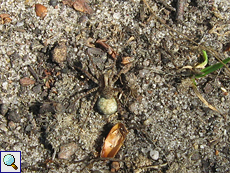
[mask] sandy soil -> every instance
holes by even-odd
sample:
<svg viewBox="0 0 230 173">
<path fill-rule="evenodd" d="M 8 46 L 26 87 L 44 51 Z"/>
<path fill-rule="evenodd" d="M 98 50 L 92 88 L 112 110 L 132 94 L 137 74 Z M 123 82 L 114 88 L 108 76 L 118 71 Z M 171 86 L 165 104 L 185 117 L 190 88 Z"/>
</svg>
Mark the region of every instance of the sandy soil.
<svg viewBox="0 0 230 173">
<path fill-rule="evenodd" d="M 119 122 L 123 123 L 129 131 L 124 143 L 115 158 L 120 163 L 118 172 L 171 172 L 193 173 L 230 172 L 230 125 L 229 114 L 230 89 L 229 70 L 223 68 L 196 81 L 198 90 L 207 101 L 217 108 L 219 112 L 211 110 L 198 98 L 191 86 L 191 78 L 195 72 L 191 70 L 182 68 L 186 66 L 194 66 L 202 61 L 202 49 L 206 49 L 209 57 L 208 66 L 218 62 L 217 57 L 224 59 L 230 56 L 229 51 L 224 51 L 229 44 L 230 36 L 230 2 L 222 0 L 193 1 L 189 0 L 183 4 L 185 8 L 178 12 L 177 1 L 168 0 L 164 1 L 114 0 L 110 1 L 92 0 L 88 2 L 89 7 L 84 11 L 92 14 L 81 13 L 57 0 L 48 1 L 43 0 L 35 1 L 47 7 L 47 15 L 43 18 L 37 16 L 35 10 L 35 2 L 30 0 L 22 1 L 2 0 L 0 4 L 0 14 L 9 14 L 8 18 L 1 18 L 0 31 L 0 109 L 0 151 L 22 151 L 22 163 L 21 168 L 23 172 L 110 172 L 112 161 L 103 161 L 98 159 L 103 141 L 113 125 Z M 121 65 L 122 57 L 132 57 L 134 61 L 128 72 L 122 75 L 114 85 L 114 88 L 119 88 L 124 92 L 120 99 L 119 109 L 123 110 L 113 116 L 101 115 L 93 104 L 95 92 L 78 99 L 85 92 L 97 86 L 86 74 L 76 67 L 83 68 L 96 77 L 112 66 L 111 70 L 116 75 L 125 66 Z M 116 63 L 106 52 L 94 48 L 95 42 L 100 39 L 105 39 L 118 55 Z M 89 56 L 90 51 L 94 53 Z"/>
</svg>

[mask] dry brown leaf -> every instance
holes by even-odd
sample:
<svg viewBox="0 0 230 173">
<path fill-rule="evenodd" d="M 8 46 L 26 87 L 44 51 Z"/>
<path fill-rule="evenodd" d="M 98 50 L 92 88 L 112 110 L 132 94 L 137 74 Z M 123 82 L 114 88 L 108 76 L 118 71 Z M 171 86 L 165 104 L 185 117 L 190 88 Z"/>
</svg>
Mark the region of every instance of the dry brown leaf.
<svg viewBox="0 0 230 173">
<path fill-rule="evenodd" d="M 113 126 L 113 127 L 110 131 L 104 142 L 104 144 L 102 148 L 101 155 L 102 158 L 110 157 L 114 157 L 117 153 L 122 145 L 128 133 L 128 131 L 126 127 L 121 123 L 117 123 L 117 124 Z"/>
<path fill-rule="evenodd" d="M 91 7 L 89 6 L 86 0 L 73 0 L 75 1 L 69 0 L 64 0 L 62 1 L 63 3 L 64 4 L 74 8 L 76 10 L 84 13 L 91 14 L 93 13 L 93 11 Z"/>
<path fill-rule="evenodd" d="M 20 79 L 20 83 L 22 86 L 26 86 L 31 85 L 35 83 L 35 81 L 27 77 L 22 78 Z"/>
<path fill-rule="evenodd" d="M 37 16 L 43 19 L 45 19 L 43 18 L 47 15 L 47 11 L 48 12 L 46 7 L 40 4 L 35 4 L 35 11 Z"/>
<path fill-rule="evenodd" d="M 113 48 L 106 43 L 106 40 L 98 40 L 97 39 L 96 44 L 100 45 L 103 49 L 105 49 L 110 56 L 115 59 L 117 59 L 118 54 L 115 52 Z"/>
<path fill-rule="evenodd" d="M 134 59 L 133 57 L 123 57 L 122 60 L 121 64 L 124 65 L 126 65 L 131 63 L 135 60 Z"/>
<path fill-rule="evenodd" d="M 1 23 L 2 24 L 3 24 L 9 23 L 13 20 L 11 19 L 9 14 L 3 14 L 5 13 L 1 14 L 0 13 Z"/>
</svg>

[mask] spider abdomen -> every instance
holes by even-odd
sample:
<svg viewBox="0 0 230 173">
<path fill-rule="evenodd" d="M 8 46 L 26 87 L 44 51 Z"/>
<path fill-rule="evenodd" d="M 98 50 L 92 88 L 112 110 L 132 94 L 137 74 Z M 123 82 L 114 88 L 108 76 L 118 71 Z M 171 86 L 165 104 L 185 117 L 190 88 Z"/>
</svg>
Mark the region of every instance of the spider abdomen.
<svg viewBox="0 0 230 173">
<path fill-rule="evenodd" d="M 114 114 L 117 110 L 117 102 L 115 98 L 113 97 L 109 98 L 101 97 L 98 100 L 97 105 L 97 109 L 98 107 L 99 112 L 105 115 L 109 115 Z"/>
</svg>

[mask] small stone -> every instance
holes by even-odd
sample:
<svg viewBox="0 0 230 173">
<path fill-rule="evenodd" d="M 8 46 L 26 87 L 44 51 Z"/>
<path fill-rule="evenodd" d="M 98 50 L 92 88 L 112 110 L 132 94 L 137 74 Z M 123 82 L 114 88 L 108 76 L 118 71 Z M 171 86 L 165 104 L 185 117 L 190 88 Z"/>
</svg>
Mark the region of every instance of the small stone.
<svg viewBox="0 0 230 173">
<path fill-rule="evenodd" d="M 58 158 L 61 159 L 66 159 L 66 160 L 70 159 L 70 158 L 76 151 L 78 147 L 74 142 L 70 142 L 72 143 L 66 144 L 60 147 L 60 151 L 58 155 Z"/>
<path fill-rule="evenodd" d="M 21 120 L 20 114 L 18 114 L 16 110 L 12 110 L 8 112 L 7 115 L 7 119 L 12 121 L 16 123 L 19 123 Z"/>
<path fill-rule="evenodd" d="M 40 84 L 37 85 L 32 88 L 34 89 L 32 89 L 35 94 L 38 94 L 42 92 L 42 85 Z"/>
<path fill-rule="evenodd" d="M 53 61 L 59 64 L 64 62 L 65 60 L 66 62 L 67 54 L 67 48 L 64 42 L 62 42 L 54 48 L 52 58 Z"/>
<path fill-rule="evenodd" d="M 155 83 L 158 83 L 162 81 L 160 75 L 156 75 L 154 79 Z"/>
<path fill-rule="evenodd" d="M 147 126 L 151 125 L 154 121 L 152 117 L 150 117 L 144 121 L 144 125 Z"/>
<path fill-rule="evenodd" d="M 0 130 L 6 132 L 8 132 L 8 129 L 5 124 L 0 124 Z"/>
<path fill-rule="evenodd" d="M 200 160 L 201 158 L 200 153 L 198 152 L 196 152 L 191 156 L 191 160 L 196 161 Z"/>
<path fill-rule="evenodd" d="M 199 148 L 198 144 L 194 143 L 196 144 L 193 145 L 195 150 L 198 150 Z"/>
<path fill-rule="evenodd" d="M 78 22 L 82 24 L 86 24 L 89 19 L 86 15 L 82 15 L 79 19 Z"/>
<path fill-rule="evenodd" d="M 16 128 L 16 124 L 12 121 L 9 121 L 8 125 L 9 129 L 14 130 Z"/>
<path fill-rule="evenodd" d="M 129 109 L 132 113 L 137 114 L 138 114 L 138 104 L 135 102 L 129 105 Z"/>
<path fill-rule="evenodd" d="M 113 16 L 114 19 L 119 19 L 121 15 L 119 14 L 121 13 L 114 13 Z"/>
<path fill-rule="evenodd" d="M 206 94 L 210 94 L 213 90 L 213 88 L 210 83 L 207 83 L 204 88 L 204 90 Z"/>
<path fill-rule="evenodd" d="M 149 70 L 145 69 L 139 71 L 139 75 L 141 78 L 145 78 L 148 73 L 149 75 Z"/>
<path fill-rule="evenodd" d="M 49 3 L 51 6 L 56 7 L 58 3 L 58 1 L 56 0 L 50 0 Z"/>
<path fill-rule="evenodd" d="M 4 116 L 5 116 L 8 110 L 8 106 L 5 104 L 0 104 L 0 113 Z"/>
<path fill-rule="evenodd" d="M 155 150 L 151 150 L 150 153 L 150 157 L 154 160 L 158 160 L 159 158 L 159 152 Z"/>
<path fill-rule="evenodd" d="M 111 172 L 117 172 L 120 168 L 120 166 L 119 162 L 114 161 L 113 163 L 112 161 L 111 168 Z"/>
<path fill-rule="evenodd" d="M 55 103 L 54 105 L 55 111 L 60 112 L 62 112 L 64 109 L 64 105 L 60 103 Z"/>
<path fill-rule="evenodd" d="M 2 83 L 2 88 L 5 90 L 9 89 L 8 88 L 8 82 L 7 81 Z"/>
<path fill-rule="evenodd" d="M 143 66 L 148 67 L 150 63 L 150 60 L 147 59 L 143 61 Z"/>
<path fill-rule="evenodd" d="M 92 8 L 88 5 L 87 0 L 63 0 L 62 3 L 74 8 L 75 10 L 89 14 L 92 14 L 93 12 Z"/>
<path fill-rule="evenodd" d="M 30 132 L 32 130 L 32 126 L 30 124 L 26 126 L 25 130 L 26 132 Z"/>
<path fill-rule="evenodd" d="M 55 111 L 54 105 L 55 103 L 50 102 L 47 102 L 43 103 L 40 107 L 39 112 L 40 114 L 44 114 L 48 112 L 53 113 L 54 115 Z"/>
</svg>

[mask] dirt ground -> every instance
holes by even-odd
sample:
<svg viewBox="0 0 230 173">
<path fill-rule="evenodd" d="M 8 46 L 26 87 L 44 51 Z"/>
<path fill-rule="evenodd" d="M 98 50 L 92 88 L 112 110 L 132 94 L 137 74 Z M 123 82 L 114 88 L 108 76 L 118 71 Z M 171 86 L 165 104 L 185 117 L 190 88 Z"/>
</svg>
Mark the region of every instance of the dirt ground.
<svg viewBox="0 0 230 173">
<path fill-rule="evenodd" d="M 26 172 L 110 172 L 112 168 L 112 162 L 119 163 L 117 172 L 136 172 L 199 173 L 230 172 L 230 112 L 229 108 L 230 98 L 230 73 L 225 67 L 195 81 L 198 90 L 207 101 L 219 111 L 214 111 L 207 107 L 198 97 L 191 86 L 191 77 L 197 72 L 191 69 L 182 68 L 189 65 L 193 67 L 203 61 L 202 50 L 206 50 L 209 58 L 208 66 L 219 62 L 217 58 L 225 59 L 230 57 L 229 47 L 230 33 L 230 2 L 223 0 L 194 0 L 180 1 L 180 6 L 176 0 L 143 0 L 113 0 L 69 1 L 53 0 L 49 1 L 41 0 L 36 1 L 26 0 L 0 0 L 0 87 L 1 91 L 0 106 L 0 151 L 22 151 L 22 160 L 21 171 Z M 97 94 L 101 95 L 102 91 L 91 93 L 86 96 L 86 92 L 98 86 L 93 80 L 87 77 L 87 72 L 91 74 L 96 78 L 107 70 L 116 76 L 126 65 L 122 65 L 122 57 L 130 57 L 131 66 L 114 84 L 114 88 L 120 88 L 117 96 L 119 112 L 110 116 L 100 114 L 94 103 Z M 102 143 L 112 127 L 119 122 L 123 123 L 129 131 L 124 143 L 114 159 L 104 160 L 100 159 L 100 154 Z M 112 58 L 108 50 L 97 49 L 96 40 L 105 39 L 107 44 L 118 54 L 116 59 Z M 47 9 L 47 16 L 45 8 L 36 6 L 38 11 L 36 16 L 35 4 L 43 4 Z M 83 12 L 77 11 L 73 7 L 77 8 L 77 1 L 82 6 Z"/>
</svg>

